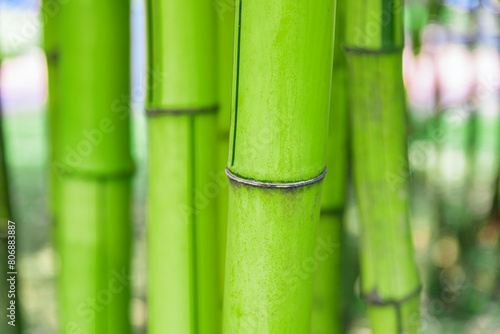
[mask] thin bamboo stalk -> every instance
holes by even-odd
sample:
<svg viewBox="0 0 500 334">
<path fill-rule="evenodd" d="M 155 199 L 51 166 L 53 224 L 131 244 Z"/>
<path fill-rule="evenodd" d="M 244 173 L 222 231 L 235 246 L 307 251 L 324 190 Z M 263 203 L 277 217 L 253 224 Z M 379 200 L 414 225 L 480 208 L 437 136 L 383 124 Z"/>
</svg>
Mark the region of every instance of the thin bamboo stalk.
<svg viewBox="0 0 500 334">
<path fill-rule="evenodd" d="M 154 77 L 150 77 L 149 94 L 147 102 L 150 146 L 148 205 L 148 328 L 151 333 L 216 333 L 220 331 L 220 311 L 217 305 L 218 292 L 217 275 L 216 227 L 217 223 L 215 194 L 216 182 L 212 177 L 215 170 L 217 150 L 217 121 L 216 42 L 215 9 L 210 0 L 165 1 L 153 0 L 148 3 L 149 46 L 149 71 Z"/>
<path fill-rule="evenodd" d="M 59 182 L 56 187 L 58 198 L 56 240 L 61 261 L 61 267 L 59 280 L 60 332 L 97 333 L 130 333 L 129 312 L 130 286 L 130 240 L 131 236 L 130 207 L 130 180 L 133 170 L 133 164 L 130 153 L 129 90 L 129 2 L 73 0 L 61 6 L 58 27 L 60 33 L 59 84 L 58 90 L 60 107 L 55 124 L 57 147 L 52 167 L 56 169 Z"/>
<path fill-rule="evenodd" d="M 10 302 L 12 299 L 8 296 L 9 286 L 7 272 L 11 271 L 8 267 L 8 220 L 12 218 L 12 214 L 9 190 L 9 182 L 7 170 L 6 157 L 4 141 L 2 118 L 3 118 L 2 107 L 1 100 L 0 103 L 0 261 L 2 261 L 0 267 L 2 271 L 0 274 L 0 287 L 3 292 L 0 296 L 0 306 L 4 311 L 11 307 Z M 20 308 L 18 294 L 17 292 L 14 300 L 16 309 L 15 327 L 8 324 L 11 319 L 7 318 L 0 323 L 0 333 L 10 334 L 21 333 L 21 325 Z M 19 284 L 16 284 L 16 291 L 18 292 Z"/>
<path fill-rule="evenodd" d="M 2 237 L 7 235 L 7 219 L 11 218 L 11 205 L 9 191 L 9 185 L 7 171 L 6 154 L 5 149 L 2 117 L 3 119 L 2 101 L 0 101 L 0 213 L 1 225 L 0 234 Z M 0 63 L 1 65 L 1 58 Z"/>
<path fill-rule="evenodd" d="M 327 333 L 331 334 L 344 332 L 343 323 L 341 259 L 343 239 L 343 214 L 345 203 L 347 171 L 347 64 L 344 50 L 343 50 L 345 26 L 345 1 L 336 1 L 335 16 L 334 51 L 330 108 L 328 144 L 326 163 L 328 170 L 328 174 L 325 178 L 323 189 L 320 220 L 318 228 L 318 241 L 328 241 L 337 245 L 335 250 L 325 261 L 319 261 L 315 275 L 313 297 L 313 305 L 311 323 L 311 333 Z"/>
<path fill-rule="evenodd" d="M 218 0 L 217 5 L 218 11 L 218 73 L 219 103 L 218 122 L 219 140 L 218 163 L 217 174 L 222 173 L 226 165 L 229 143 L 229 131 L 231 107 L 232 72 L 234 29 L 234 1 L 224 0 Z M 218 245 L 219 271 L 219 278 L 221 286 L 221 306 L 222 304 L 226 255 L 228 207 L 228 188 L 229 184 L 227 178 L 223 175 L 220 192 L 218 196 L 218 224 L 217 228 L 218 232 L 217 241 Z"/>
<path fill-rule="evenodd" d="M 350 105 L 352 128 L 353 177 L 361 221 L 361 291 L 368 305 L 368 313 L 373 333 L 418 333 L 418 318 L 420 283 L 413 252 L 408 210 L 408 170 L 406 144 L 405 103 L 402 76 L 402 49 L 404 41 L 402 23 L 402 2 L 388 0 L 348 1 L 347 9 L 346 48 L 348 52 Z"/>
<path fill-rule="evenodd" d="M 332 250 L 332 246 L 324 243 L 317 247 L 315 241 L 320 211 L 323 172 L 325 167 L 328 115 L 333 49 L 333 1 L 281 0 L 272 2 L 261 0 L 237 2 L 233 83 L 233 101 L 230 134 L 230 143 L 227 172 L 230 177 L 226 274 L 224 298 L 223 333 L 305 333 L 310 331 L 311 298 L 314 272 L 319 261 Z M 292 183 L 307 180 L 312 183 L 305 185 Z"/>
</svg>

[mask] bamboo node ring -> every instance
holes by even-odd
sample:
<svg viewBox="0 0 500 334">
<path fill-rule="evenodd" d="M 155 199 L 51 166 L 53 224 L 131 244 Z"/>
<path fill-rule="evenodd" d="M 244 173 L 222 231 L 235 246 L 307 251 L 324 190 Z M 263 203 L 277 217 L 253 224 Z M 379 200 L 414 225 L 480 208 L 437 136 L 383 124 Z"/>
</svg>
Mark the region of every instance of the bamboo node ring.
<svg viewBox="0 0 500 334">
<path fill-rule="evenodd" d="M 368 304 L 382 306 L 392 306 L 399 307 L 403 304 L 420 295 L 422 288 L 421 284 L 419 287 L 407 295 L 400 299 L 384 299 L 380 296 L 376 290 L 374 290 L 368 294 L 361 294 L 361 296 Z"/>
<path fill-rule="evenodd" d="M 152 116 L 156 116 L 165 114 L 176 115 L 186 114 L 191 115 L 196 114 L 216 112 L 220 108 L 217 104 L 216 106 L 205 107 L 195 108 L 146 108 L 146 114 L 151 117 Z"/>
<path fill-rule="evenodd" d="M 270 182 L 262 181 L 251 179 L 244 178 L 240 176 L 233 174 L 226 166 L 225 172 L 229 179 L 234 181 L 240 183 L 256 187 L 267 188 L 295 188 L 304 186 L 312 184 L 321 181 L 325 176 L 327 172 L 326 166 L 323 171 L 320 175 L 313 178 L 306 180 L 301 181 L 280 183 L 281 182 Z"/>
<path fill-rule="evenodd" d="M 403 47 L 399 47 L 378 49 L 373 49 L 359 48 L 346 45 L 344 45 L 344 49 L 347 53 L 356 54 L 371 54 L 378 55 L 394 53 L 399 53 L 403 51 Z"/>
</svg>

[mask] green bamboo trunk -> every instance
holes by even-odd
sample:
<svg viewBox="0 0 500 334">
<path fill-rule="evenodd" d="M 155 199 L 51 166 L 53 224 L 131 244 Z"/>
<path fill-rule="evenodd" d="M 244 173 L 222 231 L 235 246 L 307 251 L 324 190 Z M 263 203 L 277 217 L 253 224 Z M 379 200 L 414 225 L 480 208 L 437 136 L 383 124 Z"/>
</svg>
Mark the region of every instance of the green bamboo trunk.
<svg viewBox="0 0 500 334">
<path fill-rule="evenodd" d="M 61 261 L 59 283 L 60 332 L 97 333 L 130 333 L 129 312 L 130 287 L 131 283 L 129 274 L 131 233 L 130 208 L 130 181 L 133 170 L 133 164 L 130 153 L 129 93 L 129 3 L 120 1 L 74 0 L 61 6 L 58 27 L 60 35 L 60 47 L 58 84 L 59 102 L 55 127 L 57 142 L 56 156 L 51 165 L 57 175 L 57 214 L 56 241 Z"/>
<path fill-rule="evenodd" d="M 347 175 L 347 130 L 348 126 L 347 119 L 347 64 L 344 50 L 343 50 L 345 26 L 345 1 L 337 1 L 335 11 L 334 53 L 332 79 L 330 107 L 328 146 L 326 163 L 328 170 L 328 174 L 325 179 L 323 187 L 320 222 L 318 228 L 318 243 L 327 240 L 337 245 L 335 251 L 324 261 L 319 262 L 315 275 L 311 324 L 311 334 L 326 334 L 343 333 L 343 311 L 342 288 L 341 259 L 343 239 L 343 212 L 344 212 Z"/>
<path fill-rule="evenodd" d="M 217 177 L 222 174 L 220 192 L 218 195 L 218 224 L 217 229 L 218 233 L 217 240 L 219 253 L 218 258 L 219 278 L 221 286 L 221 306 L 222 303 L 226 254 L 228 207 L 228 181 L 224 173 L 224 169 L 226 165 L 229 143 L 229 131 L 231 106 L 232 73 L 233 65 L 234 7 L 234 1 L 226 0 L 217 0 L 218 26 L 218 76 L 219 98 L 218 127 L 219 131 L 218 146 L 218 158 Z"/>
<path fill-rule="evenodd" d="M 216 226 L 216 193 L 219 189 L 215 172 L 217 160 L 217 136 L 216 25 L 215 8 L 210 0 L 165 1 L 153 0 L 148 3 L 149 81 L 147 106 L 149 118 L 149 150 L 148 229 L 148 330 L 152 333 L 216 333 L 220 331 L 220 311 L 218 305 Z"/>
<path fill-rule="evenodd" d="M 417 333 L 419 322 L 419 303 L 420 281 L 414 257 L 409 223 L 408 202 L 408 184 L 409 176 L 407 159 L 404 88 L 402 78 L 402 56 L 403 38 L 401 1 L 350 1 L 347 6 L 346 50 L 348 54 L 350 103 L 352 132 L 353 175 L 362 228 L 361 239 L 361 291 L 368 305 L 368 313 L 373 334 L 407 333 Z"/>
<path fill-rule="evenodd" d="M 322 182 L 325 166 L 332 56 L 334 1 L 281 0 L 272 2 L 261 0 L 237 2 L 235 10 L 236 22 L 233 77 L 233 96 L 227 173 L 230 178 L 229 195 L 228 236 L 223 318 L 223 333 L 308 333 L 310 329 L 313 277 L 316 267 L 335 250 L 335 246 L 325 241 L 316 246 L 316 236 L 320 213 Z"/>
</svg>

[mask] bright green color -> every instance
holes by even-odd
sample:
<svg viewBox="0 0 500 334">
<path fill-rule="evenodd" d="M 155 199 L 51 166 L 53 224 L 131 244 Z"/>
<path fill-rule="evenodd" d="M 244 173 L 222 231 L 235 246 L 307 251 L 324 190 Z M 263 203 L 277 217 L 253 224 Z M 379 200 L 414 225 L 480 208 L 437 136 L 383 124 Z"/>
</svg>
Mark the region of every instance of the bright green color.
<svg viewBox="0 0 500 334">
<path fill-rule="evenodd" d="M 129 305 L 131 282 L 130 273 L 130 258 L 131 228 L 128 207 L 130 196 L 130 182 L 128 178 L 117 179 L 109 178 L 96 179 L 76 177 L 66 177 L 59 186 L 60 202 L 56 233 L 61 262 L 59 293 L 60 309 L 62 316 L 60 323 L 60 332 L 99 333 L 130 333 L 129 314 Z"/>
<path fill-rule="evenodd" d="M 130 174 L 133 170 L 133 164 L 128 147 L 130 140 L 130 133 L 128 117 L 129 109 L 129 69 L 130 65 L 129 46 L 129 2 L 97 1 L 76 0 L 61 7 L 60 26 L 60 68 L 60 113 L 58 117 L 61 128 L 57 129 L 57 139 L 65 146 L 56 152 L 58 161 L 71 171 L 94 176 L 107 175 Z M 88 146 L 85 141 L 89 142 L 91 148 L 88 154 Z M 99 141 L 99 133 L 103 135 Z"/>
<path fill-rule="evenodd" d="M 151 0 L 148 5 L 149 78 L 147 109 L 152 110 L 177 110 L 179 114 L 166 113 L 149 116 L 149 182 L 147 211 L 148 223 L 148 327 L 149 333 L 191 333 L 210 334 L 220 332 L 220 314 L 218 303 L 216 227 L 217 223 L 215 198 L 220 187 L 215 173 L 217 149 L 217 120 L 214 108 L 217 104 L 216 57 L 216 25 L 215 10 L 210 0 L 163 1 Z M 182 113 L 197 109 L 206 110 L 192 113 Z"/>
<path fill-rule="evenodd" d="M 350 1 L 347 6 L 347 25 L 346 46 L 348 51 L 349 75 L 349 88 L 352 134 L 353 175 L 361 223 L 361 290 L 368 304 L 368 313 L 373 334 L 417 333 L 419 322 L 419 293 L 420 282 L 413 252 L 408 208 L 409 184 L 406 141 L 405 104 L 402 74 L 402 48 L 403 44 L 402 5 L 400 1 Z"/>
<path fill-rule="evenodd" d="M 347 131 L 348 127 L 347 118 L 347 62 L 343 48 L 345 28 L 345 1 L 337 0 L 335 12 L 335 27 L 334 52 L 330 108 L 328 143 L 326 165 L 329 171 L 324 180 L 321 211 L 321 217 L 318 229 L 318 239 L 329 240 L 338 246 L 328 259 L 318 263 L 318 268 L 315 274 L 313 301 L 313 311 L 311 321 L 311 334 L 326 334 L 343 333 L 342 312 L 341 248 L 343 229 L 343 213 L 345 202 L 347 178 Z"/>
<path fill-rule="evenodd" d="M 312 178 L 320 175 L 324 168 L 331 73 L 332 64 L 326 65 L 326 61 L 330 61 L 333 38 L 333 1 L 323 0 L 313 4 L 303 0 L 297 1 L 284 0 L 272 3 L 259 0 L 237 6 L 235 18 L 242 27 L 235 32 L 235 50 L 233 74 L 233 111 L 231 124 L 228 166 L 234 173 L 262 181 L 279 182 L 290 182 Z"/>
<path fill-rule="evenodd" d="M 55 127 L 56 137 L 55 161 L 50 163 L 57 176 L 57 195 L 56 240 L 61 260 L 59 287 L 60 332 L 77 331 L 82 334 L 115 333 L 130 333 L 129 313 L 130 281 L 129 277 L 131 232 L 130 211 L 130 178 L 133 171 L 133 164 L 130 153 L 129 90 L 129 3 L 120 1 L 74 0 L 61 6 L 58 26 L 60 44 L 58 86 L 59 102 Z"/>
<path fill-rule="evenodd" d="M 217 240 L 219 255 L 219 278 L 223 288 L 226 255 L 228 196 L 228 188 L 229 184 L 224 172 L 226 166 L 229 143 L 229 131 L 231 107 L 232 74 L 233 64 L 234 16 L 234 1 L 226 0 L 217 0 L 218 25 L 218 80 L 219 96 L 218 129 L 219 133 L 218 144 L 219 149 L 218 154 L 218 159 L 217 176 L 221 175 L 223 180 L 218 198 L 218 224 L 217 228 L 218 232 Z M 223 291 L 221 287 L 221 300 Z"/>
<path fill-rule="evenodd" d="M 281 0 L 272 2 L 261 0 L 237 3 L 233 77 L 233 98 L 228 166 L 231 172 L 245 178 L 268 182 L 291 182 L 311 179 L 321 174 L 325 167 L 331 73 L 333 58 L 333 1 Z M 320 210 L 322 182 L 296 188 L 284 189 L 261 188 L 230 181 L 229 195 L 228 240 L 224 300 L 223 333 L 309 333 L 314 269 L 333 250 L 329 244 L 316 245 L 316 236 Z"/>
</svg>

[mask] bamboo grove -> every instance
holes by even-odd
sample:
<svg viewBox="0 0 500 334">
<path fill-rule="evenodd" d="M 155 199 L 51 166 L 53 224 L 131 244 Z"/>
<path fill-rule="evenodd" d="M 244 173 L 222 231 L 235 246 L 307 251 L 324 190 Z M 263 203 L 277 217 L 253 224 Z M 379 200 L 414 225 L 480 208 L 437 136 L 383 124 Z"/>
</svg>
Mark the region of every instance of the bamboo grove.
<svg viewBox="0 0 500 334">
<path fill-rule="evenodd" d="M 209 334 L 219 333 L 322 334 L 359 333 L 351 330 L 360 326 L 375 334 L 427 333 L 429 308 L 431 301 L 442 300 L 449 281 L 461 276 L 470 291 L 445 304 L 437 318 L 456 313 L 481 315 L 493 308 L 498 291 L 499 185 L 500 83 L 485 93 L 481 84 L 493 71 L 500 78 L 500 19 L 478 5 L 416 0 L 147 0 L 117 1 L 79 0 L 63 1 L 44 0 L 40 2 L 42 16 L 43 48 L 47 71 L 47 122 L 46 207 L 56 266 L 57 332 L 73 334 L 144 333 Z M 445 39 L 451 53 L 468 55 L 477 67 L 462 85 L 474 80 L 462 97 L 454 99 L 446 95 L 448 82 L 437 73 L 425 79 L 433 88 L 433 104 L 424 116 L 412 104 L 414 83 L 406 78 L 417 73 L 415 58 L 437 68 Z M 8 221 L 17 219 L 16 202 L 17 194 L 9 166 L 8 114 L 0 118 L 0 262 L 8 258 Z M 144 106 L 134 111 L 132 41 L 131 9 L 138 3 L 144 14 L 144 70 L 141 77 Z M 22 287 L 31 287 L 22 280 L 18 328 L 0 324 L 0 333 L 22 333 L 30 307 Z M 147 140 L 147 161 L 143 164 L 133 151 L 141 130 Z M 417 165 L 422 141 L 432 148 L 432 159 Z M 145 220 L 144 244 L 137 244 L 140 232 L 133 217 Z M 147 182 L 137 186 L 136 169 L 145 166 Z M 137 282 L 140 275 L 148 283 L 141 298 Z M 138 318 L 142 298 L 147 309 L 143 324 Z M 145 189 L 144 204 L 134 201 L 138 189 Z M 145 260 L 145 273 L 137 272 L 137 262 Z M 423 220 L 431 221 L 424 234 L 419 226 Z M 144 259 L 138 259 L 137 248 L 144 246 Z M 0 290 L 2 308 L 10 305 Z M 9 289 L 2 273 L 0 289 Z M 470 30 L 477 39 L 460 37 Z M 135 121 L 145 119 L 144 129 Z M 456 110 L 465 110 L 457 120 Z"/>
</svg>

